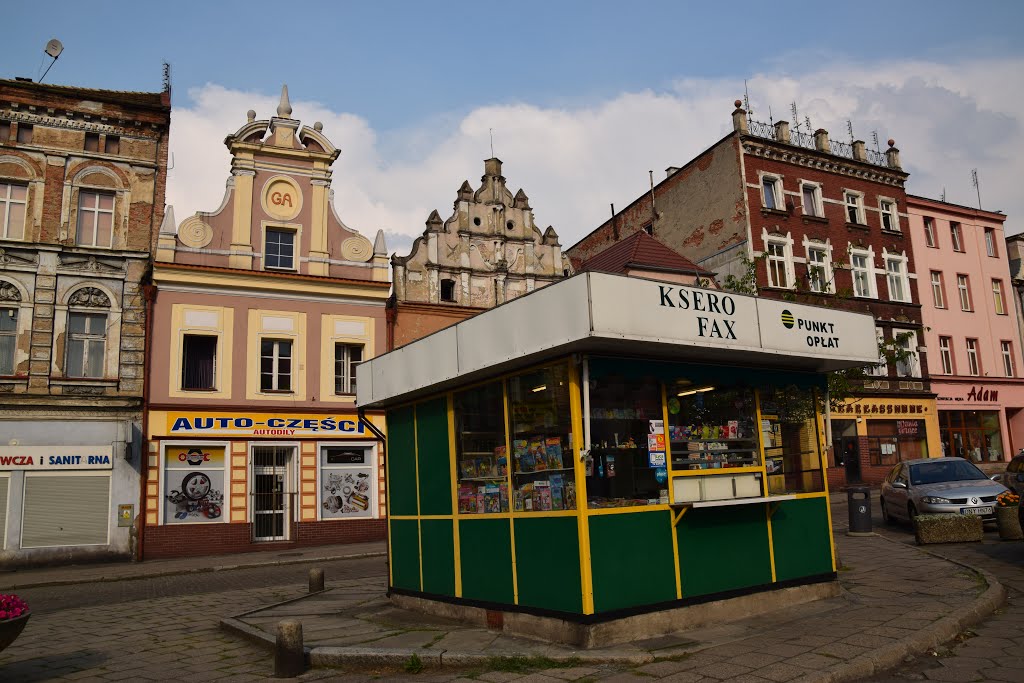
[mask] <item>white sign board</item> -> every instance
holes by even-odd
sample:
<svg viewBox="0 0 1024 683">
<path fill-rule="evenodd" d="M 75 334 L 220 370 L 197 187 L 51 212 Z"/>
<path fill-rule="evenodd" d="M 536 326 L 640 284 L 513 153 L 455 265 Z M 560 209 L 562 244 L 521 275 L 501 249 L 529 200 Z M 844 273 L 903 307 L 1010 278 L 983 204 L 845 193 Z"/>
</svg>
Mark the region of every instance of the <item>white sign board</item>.
<svg viewBox="0 0 1024 683">
<path fill-rule="evenodd" d="M 111 445 L 92 446 L 85 445 L 81 446 L 0 446 L 0 471 L 22 470 L 45 471 L 94 469 L 112 469 L 112 449 Z"/>
</svg>

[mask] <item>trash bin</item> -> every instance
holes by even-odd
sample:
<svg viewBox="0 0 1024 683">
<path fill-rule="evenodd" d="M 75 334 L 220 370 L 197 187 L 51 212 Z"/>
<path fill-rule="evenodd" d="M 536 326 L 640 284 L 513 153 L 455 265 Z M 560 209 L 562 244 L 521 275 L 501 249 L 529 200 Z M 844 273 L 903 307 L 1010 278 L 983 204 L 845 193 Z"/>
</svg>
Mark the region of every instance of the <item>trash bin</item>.
<svg viewBox="0 0 1024 683">
<path fill-rule="evenodd" d="M 868 534 L 872 533 L 871 488 L 866 487 L 848 487 L 847 492 L 849 515 L 849 531 L 850 535 Z"/>
</svg>

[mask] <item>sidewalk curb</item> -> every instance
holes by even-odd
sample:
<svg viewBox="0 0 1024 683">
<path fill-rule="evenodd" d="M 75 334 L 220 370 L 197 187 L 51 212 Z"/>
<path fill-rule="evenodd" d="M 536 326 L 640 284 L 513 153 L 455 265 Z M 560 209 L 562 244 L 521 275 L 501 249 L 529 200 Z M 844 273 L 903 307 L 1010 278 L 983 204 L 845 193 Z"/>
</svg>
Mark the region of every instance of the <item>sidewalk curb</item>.
<svg viewBox="0 0 1024 683">
<path fill-rule="evenodd" d="M 75 585 L 80 584 L 139 580 L 179 575 L 194 574 L 288 565 L 379 557 L 385 557 L 387 553 L 383 551 L 327 556 L 312 558 L 291 558 L 260 562 L 219 565 L 209 567 L 187 568 L 128 575 L 124 576 L 102 576 L 94 578 L 65 579 L 20 583 L 3 583 L 3 577 L 0 575 L 0 590 L 9 591 L 32 588 Z"/>
<path fill-rule="evenodd" d="M 960 633 L 981 622 L 1007 601 L 1007 591 L 994 575 L 985 570 L 945 556 L 935 551 L 918 547 L 921 552 L 968 569 L 982 577 L 988 586 L 984 592 L 969 604 L 963 606 L 919 631 L 915 635 L 880 648 L 868 654 L 864 654 L 820 672 L 815 672 L 794 680 L 793 683 L 841 683 L 860 680 L 883 673 L 901 665 L 907 657 L 917 657 L 929 650 L 953 639 Z M 891 543 L 906 544 L 879 534 L 879 538 Z"/>
</svg>

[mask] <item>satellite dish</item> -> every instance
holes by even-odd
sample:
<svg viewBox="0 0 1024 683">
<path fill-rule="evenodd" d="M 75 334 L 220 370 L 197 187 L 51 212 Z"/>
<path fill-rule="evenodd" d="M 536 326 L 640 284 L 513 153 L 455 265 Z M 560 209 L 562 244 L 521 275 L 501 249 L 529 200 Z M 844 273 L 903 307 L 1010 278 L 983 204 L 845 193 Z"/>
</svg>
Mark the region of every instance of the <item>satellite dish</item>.
<svg viewBox="0 0 1024 683">
<path fill-rule="evenodd" d="M 46 46 L 44 52 L 53 59 L 57 59 L 63 50 L 63 46 L 60 40 L 54 38 L 49 41 Z"/>
</svg>

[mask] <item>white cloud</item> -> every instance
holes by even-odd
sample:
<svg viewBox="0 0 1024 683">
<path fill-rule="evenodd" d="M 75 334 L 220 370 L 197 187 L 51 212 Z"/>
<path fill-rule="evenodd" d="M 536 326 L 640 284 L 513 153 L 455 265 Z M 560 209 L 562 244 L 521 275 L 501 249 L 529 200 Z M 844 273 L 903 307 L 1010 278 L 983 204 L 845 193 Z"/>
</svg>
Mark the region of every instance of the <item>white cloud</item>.
<svg viewBox="0 0 1024 683">
<path fill-rule="evenodd" d="M 489 129 L 494 129 L 495 150 L 513 192 L 521 186 L 529 196 L 539 226 L 554 225 L 565 247 L 572 244 L 608 217 L 610 203 L 621 209 L 648 188 L 648 170 L 653 168 L 656 182 L 664 177 L 664 167 L 682 165 L 730 130 L 732 101 L 742 94 L 742 81 L 680 78 L 668 92 L 633 91 L 590 106 L 570 109 L 544 108 L 525 103 L 481 106 L 460 117 L 440 117 L 382 137 L 357 113 L 333 112 L 307 97 L 317 93 L 292 93 L 295 116 L 308 125 L 322 120 L 325 134 L 343 151 L 334 168 L 335 207 L 344 222 L 372 239 L 378 228 L 386 230 L 390 250 L 405 253 L 433 208 L 448 218 L 457 189 L 466 178 L 476 187 L 489 151 Z M 945 186 L 948 202 L 977 205 L 969 169 L 978 167 L 984 207 L 1008 212 L 1008 232 L 1018 232 L 1024 201 L 1016 185 L 1024 173 L 1021 93 L 1009 88 L 1024 67 L 1023 59 L 988 59 L 954 65 L 920 61 L 867 64 L 830 63 L 797 75 L 773 71 L 747 79 L 756 119 L 767 120 L 770 106 L 775 119 L 791 119 L 789 104 L 794 101 L 815 127 L 826 127 L 834 139 L 847 140 L 846 119 L 852 119 L 855 135 L 871 144 L 871 131 L 876 130 L 883 148 L 888 137 L 896 138 L 905 169 L 911 172 L 908 191 L 937 198 Z M 230 160 L 222 139 L 242 125 L 249 107 L 266 119 L 277 108 L 277 94 L 244 93 L 212 84 L 190 91 L 190 105 L 173 109 L 171 143 L 175 166 L 169 175 L 168 198 L 179 218 L 220 205 Z"/>
</svg>

